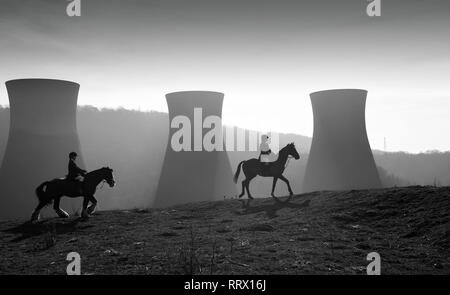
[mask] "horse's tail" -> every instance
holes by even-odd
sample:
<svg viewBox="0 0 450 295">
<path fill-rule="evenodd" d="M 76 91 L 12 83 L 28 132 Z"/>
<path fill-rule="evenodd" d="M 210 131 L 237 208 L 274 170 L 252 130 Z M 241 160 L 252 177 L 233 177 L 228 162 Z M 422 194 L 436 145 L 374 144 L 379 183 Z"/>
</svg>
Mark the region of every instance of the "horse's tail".
<svg viewBox="0 0 450 295">
<path fill-rule="evenodd" d="M 40 203 L 44 203 L 46 205 L 50 204 L 52 198 L 48 199 L 47 200 L 47 196 L 46 191 L 50 182 L 46 181 L 40 185 L 35 189 L 35 193 Z"/>
<path fill-rule="evenodd" d="M 236 173 L 235 174 L 233 179 L 236 184 L 240 173 L 240 172 L 242 164 L 246 161 L 241 161 L 238 166 L 237 169 Z"/>
</svg>

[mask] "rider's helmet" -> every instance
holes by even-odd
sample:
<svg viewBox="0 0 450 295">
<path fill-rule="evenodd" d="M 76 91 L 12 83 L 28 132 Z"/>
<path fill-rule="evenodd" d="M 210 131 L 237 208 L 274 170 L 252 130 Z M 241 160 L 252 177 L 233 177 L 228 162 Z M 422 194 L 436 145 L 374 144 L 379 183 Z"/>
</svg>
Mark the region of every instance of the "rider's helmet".
<svg viewBox="0 0 450 295">
<path fill-rule="evenodd" d="M 74 158 L 78 156 L 76 152 L 70 152 L 69 157 L 70 159 Z"/>
</svg>

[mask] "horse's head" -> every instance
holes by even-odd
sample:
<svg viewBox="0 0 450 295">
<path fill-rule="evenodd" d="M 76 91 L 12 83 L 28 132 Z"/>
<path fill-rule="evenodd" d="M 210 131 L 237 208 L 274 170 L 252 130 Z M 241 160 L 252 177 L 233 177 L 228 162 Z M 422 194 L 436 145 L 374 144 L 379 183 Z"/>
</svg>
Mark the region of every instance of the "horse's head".
<svg viewBox="0 0 450 295">
<path fill-rule="evenodd" d="M 291 143 L 286 146 L 288 155 L 293 156 L 297 161 L 300 157 L 300 156 L 297 151 L 293 142 Z"/>
<path fill-rule="evenodd" d="M 102 168 L 103 175 L 103 179 L 107 182 L 110 187 L 114 187 L 115 186 L 115 182 L 113 173 L 113 169 L 112 169 L 108 167 L 103 167 L 105 168 Z"/>
</svg>

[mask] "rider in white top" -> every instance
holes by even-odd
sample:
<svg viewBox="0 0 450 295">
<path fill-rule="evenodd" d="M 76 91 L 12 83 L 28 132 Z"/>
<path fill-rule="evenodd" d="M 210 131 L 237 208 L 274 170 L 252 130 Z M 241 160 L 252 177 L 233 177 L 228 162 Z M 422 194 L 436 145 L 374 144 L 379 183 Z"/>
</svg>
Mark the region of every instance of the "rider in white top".
<svg viewBox="0 0 450 295">
<path fill-rule="evenodd" d="M 272 152 L 269 145 L 269 137 L 270 136 L 264 135 L 261 136 L 260 153 L 259 160 L 262 162 L 266 163 L 270 162 L 270 156 L 272 153 Z"/>
</svg>

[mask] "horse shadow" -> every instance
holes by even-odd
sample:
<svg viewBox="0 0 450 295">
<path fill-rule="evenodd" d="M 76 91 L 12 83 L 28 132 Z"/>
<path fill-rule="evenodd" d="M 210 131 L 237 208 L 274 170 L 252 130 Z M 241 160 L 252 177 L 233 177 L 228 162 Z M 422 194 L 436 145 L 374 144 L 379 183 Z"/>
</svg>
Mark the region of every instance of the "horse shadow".
<svg viewBox="0 0 450 295">
<path fill-rule="evenodd" d="M 42 221 L 35 223 L 28 221 L 24 223 L 2 231 L 2 232 L 15 234 L 20 235 L 10 240 L 11 243 L 15 243 L 23 241 L 33 237 L 35 237 L 47 234 L 52 231 L 55 234 L 65 234 L 93 227 L 92 225 L 79 226 L 79 223 L 86 220 L 80 217 L 73 220 L 68 221 L 66 220 L 49 223 L 50 221 L 54 221 L 54 219 L 50 219 Z"/>
<path fill-rule="evenodd" d="M 291 198 L 288 198 L 286 201 L 282 201 L 277 198 L 274 198 L 275 202 L 274 204 L 266 204 L 258 206 L 252 207 L 250 205 L 251 200 L 246 201 L 242 201 L 244 210 L 241 214 L 246 215 L 253 214 L 261 212 L 265 212 L 269 218 L 274 218 L 278 216 L 277 211 L 285 208 L 300 209 L 304 208 L 309 207 L 311 200 L 306 200 L 299 204 L 295 203 L 291 203 Z"/>
</svg>

